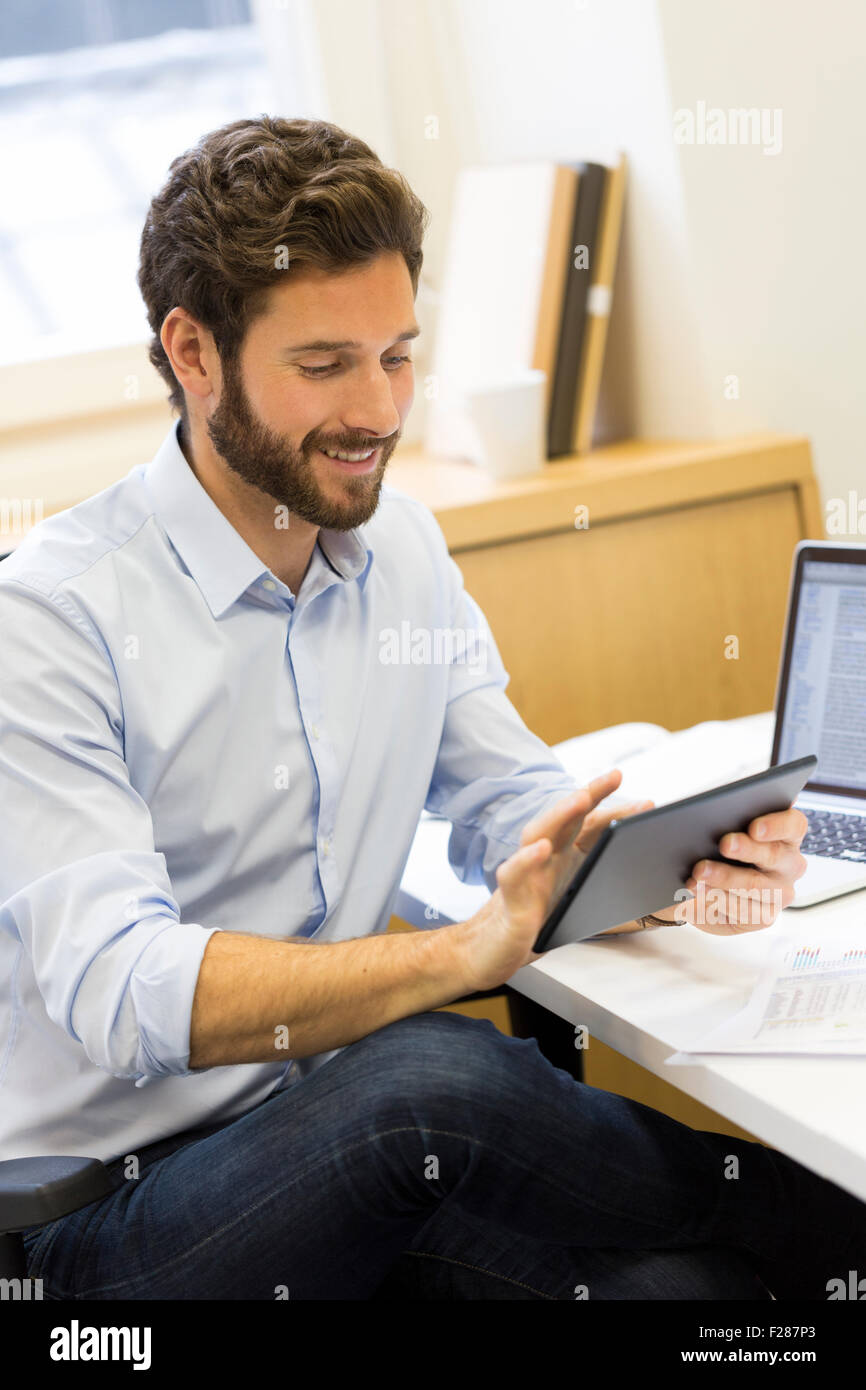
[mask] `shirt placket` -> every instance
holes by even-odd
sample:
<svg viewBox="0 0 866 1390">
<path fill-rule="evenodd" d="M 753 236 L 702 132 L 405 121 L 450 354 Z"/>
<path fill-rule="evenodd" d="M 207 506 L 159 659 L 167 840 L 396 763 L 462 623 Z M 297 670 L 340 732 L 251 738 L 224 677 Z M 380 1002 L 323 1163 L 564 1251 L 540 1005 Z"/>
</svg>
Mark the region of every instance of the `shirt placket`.
<svg viewBox="0 0 866 1390">
<path fill-rule="evenodd" d="M 294 607 L 287 638 L 287 658 L 293 675 L 301 721 L 317 782 L 315 842 L 318 889 L 321 901 L 317 930 L 335 910 L 342 892 L 342 879 L 334 839 L 341 776 L 332 732 L 328 727 L 323 695 L 321 649 L 312 635 L 317 625 L 309 610 L 313 601 L 326 602 L 323 592 L 341 580 L 332 572 L 324 573 L 320 571 Z"/>
</svg>

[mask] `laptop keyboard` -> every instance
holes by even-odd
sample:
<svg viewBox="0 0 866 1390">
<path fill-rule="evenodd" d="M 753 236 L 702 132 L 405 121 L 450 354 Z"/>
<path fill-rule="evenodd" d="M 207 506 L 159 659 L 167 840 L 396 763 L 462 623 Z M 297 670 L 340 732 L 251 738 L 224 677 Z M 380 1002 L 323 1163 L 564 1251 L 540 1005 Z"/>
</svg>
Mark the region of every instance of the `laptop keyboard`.
<svg viewBox="0 0 866 1390">
<path fill-rule="evenodd" d="M 866 861 L 866 816 L 854 815 L 803 808 L 810 826 L 800 847 L 802 853 L 837 859 L 856 861 Z"/>
</svg>

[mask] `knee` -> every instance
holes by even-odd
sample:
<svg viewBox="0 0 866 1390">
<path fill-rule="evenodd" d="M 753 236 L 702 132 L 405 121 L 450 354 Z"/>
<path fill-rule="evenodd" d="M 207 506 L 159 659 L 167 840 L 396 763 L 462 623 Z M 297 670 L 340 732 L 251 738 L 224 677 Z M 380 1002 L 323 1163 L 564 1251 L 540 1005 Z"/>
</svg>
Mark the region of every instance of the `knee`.
<svg viewBox="0 0 866 1390">
<path fill-rule="evenodd" d="M 421 1069 L 426 1064 L 435 1066 L 437 1070 L 470 1070 L 476 1057 L 486 1058 L 488 1064 L 508 1039 L 489 1020 L 472 1018 L 452 1012 L 431 1011 L 406 1017 L 378 1030 L 357 1044 L 382 1055 L 383 1060 L 392 1058 L 401 1063 L 417 1064 Z"/>
<path fill-rule="evenodd" d="M 504 1035 L 488 1020 L 475 1019 L 451 1012 L 427 1012 L 398 1021 L 370 1035 L 354 1046 L 364 1050 L 365 1060 L 380 1069 L 385 1091 L 392 1097 L 399 1096 L 410 1102 L 443 1099 L 475 1105 L 490 1101 L 503 1086 L 513 1085 L 519 1056 L 534 1054 L 543 1066 L 544 1061 L 534 1042 L 524 1042 Z"/>
</svg>

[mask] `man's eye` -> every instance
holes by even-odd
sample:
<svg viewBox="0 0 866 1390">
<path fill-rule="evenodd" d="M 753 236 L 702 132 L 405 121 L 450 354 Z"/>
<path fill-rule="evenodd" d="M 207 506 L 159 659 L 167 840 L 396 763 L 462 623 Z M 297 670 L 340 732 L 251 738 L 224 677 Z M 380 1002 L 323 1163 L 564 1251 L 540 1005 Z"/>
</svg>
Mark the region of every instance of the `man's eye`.
<svg viewBox="0 0 866 1390">
<path fill-rule="evenodd" d="M 339 363 L 331 363 L 323 366 L 309 367 L 301 366 L 300 368 L 303 373 L 308 376 L 315 377 L 324 375 L 334 368 L 339 366 Z"/>
<path fill-rule="evenodd" d="M 313 378 L 325 376 L 341 366 L 339 362 L 312 367 L 307 367 L 299 364 L 303 374 Z M 407 355 L 398 355 L 382 359 L 384 364 L 388 365 L 389 370 L 397 370 L 405 363 L 411 362 L 411 357 Z"/>
</svg>

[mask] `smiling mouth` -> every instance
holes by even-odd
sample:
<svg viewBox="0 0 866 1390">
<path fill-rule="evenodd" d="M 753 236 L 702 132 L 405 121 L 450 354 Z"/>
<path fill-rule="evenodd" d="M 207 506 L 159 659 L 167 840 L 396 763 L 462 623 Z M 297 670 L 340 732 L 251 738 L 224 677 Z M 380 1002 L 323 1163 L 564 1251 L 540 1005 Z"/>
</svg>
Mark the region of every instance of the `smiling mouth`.
<svg viewBox="0 0 866 1390">
<path fill-rule="evenodd" d="M 339 459 L 346 462 L 358 462 L 365 461 L 376 451 L 374 447 L 364 451 L 349 451 L 321 450 L 330 457 Z"/>
<path fill-rule="evenodd" d="M 363 474 L 373 472 L 377 466 L 381 455 L 381 446 L 369 450 L 359 451 L 340 451 L 319 449 L 318 451 L 336 467 L 345 472 Z"/>
</svg>

